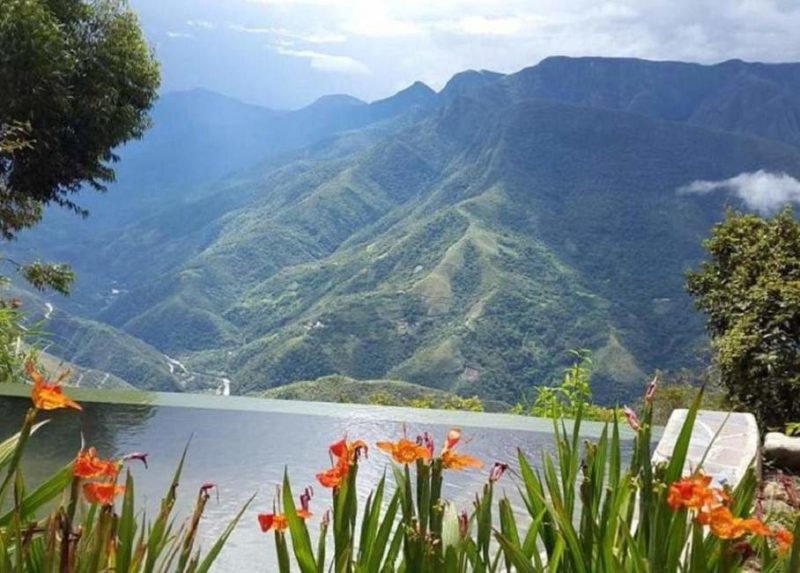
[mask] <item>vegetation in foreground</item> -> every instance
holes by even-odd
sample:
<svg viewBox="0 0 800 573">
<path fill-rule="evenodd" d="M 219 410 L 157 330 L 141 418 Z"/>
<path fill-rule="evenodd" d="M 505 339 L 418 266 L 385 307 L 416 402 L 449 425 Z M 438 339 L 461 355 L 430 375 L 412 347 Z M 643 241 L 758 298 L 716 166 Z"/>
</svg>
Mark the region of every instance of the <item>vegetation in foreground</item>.
<svg viewBox="0 0 800 573">
<path fill-rule="evenodd" d="M 761 572 L 797 572 L 800 565 L 800 516 L 774 515 L 758 501 L 760 494 L 755 474 L 751 471 L 735 489 L 714 486 L 700 464 L 687 476 L 684 471 L 690 436 L 703 393 L 695 399 L 670 463 L 651 466 L 651 432 L 656 382 L 647 387 L 641 419 L 630 409 L 623 415 L 635 433 L 631 453 L 621 437 L 620 416 L 612 416 L 597 442 L 580 442 L 584 408 L 578 400 L 574 421 L 554 418 L 555 455 L 545 452 L 537 465 L 520 452 L 516 466 L 495 462 L 471 509 L 457 507 L 442 496 L 448 472 L 482 468 L 485 463 L 463 451 L 462 430 L 451 429 L 438 452 L 432 434 L 381 441 L 374 446 L 391 457 L 394 488 L 383 477 L 362 506 L 356 494 L 358 470 L 370 447 L 364 441 L 343 439 L 329 446 L 331 465 L 316 475 L 321 485 L 332 491 L 331 510 L 322 514 L 319 539 L 313 544 L 305 521 L 315 518 L 311 511 L 312 488 L 305 488 L 296 502 L 288 472 L 271 511 L 257 515 L 261 530 L 273 532 L 280 571 L 393 572 L 553 571 L 566 572 L 735 572 L 756 565 Z M 36 488 L 28 489 L 19 464 L 42 410 L 82 408 L 64 393 L 59 380 L 47 381 L 32 361 L 25 366 L 33 381 L 32 402 L 19 433 L 0 444 L 0 571 L 208 571 L 248 505 L 243 508 L 205 555 L 197 547 L 198 529 L 213 483 L 200 488 L 193 512 L 183 521 L 173 515 L 183 458 L 153 520 L 145 520 L 137 510 L 132 472 L 120 473 L 132 461 L 148 462 L 145 453 L 133 453 L 117 459 L 102 459 L 93 448 L 84 447 L 71 463 Z M 527 515 L 515 515 L 508 497 L 495 491 L 500 480 L 516 482 Z"/>
<path fill-rule="evenodd" d="M 331 467 L 318 474 L 319 483 L 332 490 L 332 511 L 323 515 L 319 538 L 314 546 L 308 529 L 310 489 L 306 489 L 296 505 L 287 470 L 280 495 L 272 512 L 258 515 L 263 531 L 273 531 L 280 572 L 292 571 L 292 562 L 303 573 L 331 570 L 342 573 L 371 572 L 557 571 L 562 572 L 735 572 L 756 562 L 762 572 L 795 572 L 800 570 L 800 517 L 789 527 L 767 525 L 770 516 L 751 512 L 758 485 L 753 470 L 733 489 L 714 486 L 700 463 L 689 476 L 684 473 L 690 438 L 702 396 L 695 398 L 669 463 L 651 465 L 651 431 L 655 383 L 648 385 L 641 419 L 631 410 L 625 416 L 636 434 L 629 462 L 622 461 L 624 449 L 617 420 L 608 423 L 597 442 L 581 443 L 582 407 L 570 429 L 563 420 L 554 420 L 556 454 L 543 453 L 539 470 L 520 451 L 518 475 L 507 464 L 496 462 L 470 510 L 455 507 L 441 495 L 448 472 L 483 466 L 482 462 L 457 450 L 462 431 L 450 430 L 439 454 L 428 432 L 410 440 L 406 435 L 394 442 L 377 442 L 377 448 L 391 455 L 395 489 L 389 494 L 384 476 L 361 508 L 355 491 L 360 462 L 367 455 L 368 445 L 360 440 L 342 440 L 330 446 Z M 515 514 L 507 495 L 495 500 L 495 486 L 500 479 L 515 479 L 528 514 L 523 519 Z"/>
<path fill-rule="evenodd" d="M 20 432 L 0 444 L 0 571 L 47 573 L 97 572 L 106 571 L 129 572 L 204 572 L 209 570 L 250 502 L 245 505 L 207 552 L 202 553 L 197 544 L 199 526 L 214 484 L 205 484 L 199 490 L 192 513 L 183 520 L 175 515 L 175 504 L 186 451 L 180 461 L 154 518 L 149 520 L 145 518 L 135 496 L 134 478 L 130 471 L 120 475 L 128 462 L 140 461 L 147 465 L 147 453 L 135 452 L 118 459 L 102 459 L 93 447 L 83 447 L 72 462 L 35 488 L 29 489 L 19 465 L 30 437 L 44 422 L 36 422 L 41 410 L 72 409 L 81 411 L 82 406 L 64 394 L 59 380 L 47 381 L 32 361 L 25 367 L 33 381 L 32 406 L 26 414 Z"/>
<path fill-rule="evenodd" d="M 800 419 L 800 353 L 797 348 L 800 343 L 800 225 L 791 206 L 770 219 L 730 211 L 723 222 L 716 225 L 711 236 L 705 243 L 710 258 L 698 270 L 688 275 L 687 288 L 695 298 L 697 307 L 707 315 L 707 329 L 711 335 L 721 382 L 731 399 L 754 413 L 763 426 L 779 426 Z"/>
</svg>

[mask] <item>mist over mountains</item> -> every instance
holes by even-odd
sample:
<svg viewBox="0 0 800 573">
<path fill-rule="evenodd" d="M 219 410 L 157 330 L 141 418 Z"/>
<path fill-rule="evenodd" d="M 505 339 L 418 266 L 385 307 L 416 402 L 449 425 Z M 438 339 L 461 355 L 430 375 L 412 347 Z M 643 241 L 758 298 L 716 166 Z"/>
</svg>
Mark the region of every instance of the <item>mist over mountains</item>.
<svg viewBox="0 0 800 573">
<path fill-rule="evenodd" d="M 85 196 L 89 220 L 57 212 L 11 248 L 14 256 L 70 261 L 80 277 L 70 298 L 25 294 L 30 309 L 52 303 L 50 353 L 85 367 L 107 372 L 134 386 L 153 389 L 209 390 L 228 377 L 234 393 L 251 393 L 336 373 L 358 379 L 394 379 L 461 394 L 514 402 L 531 385 L 552 383 L 570 359 L 569 349 L 586 348 L 594 351 L 596 398 L 607 403 L 629 397 L 652 370 L 696 366 L 706 346 L 700 317 L 683 291 L 683 272 L 703 258 L 702 241 L 727 206 L 753 206 L 748 195 L 709 191 L 748 183 L 755 174 L 782 180 L 787 190 L 776 202 L 796 200 L 791 182 L 800 178 L 800 64 L 752 64 L 734 60 L 713 66 L 627 59 L 555 57 L 510 75 L 475 70 L 458 74 L 438 93 L 418 82 L 384 100 L 367 103 L 345 95 L 326 96 L 304 109 L 289 112 L 264 109 L 203 90 L 165 94 L 153 111 L 155 125 L 145 138 L 122 149 L 117 182 L 106 196 Z"/>
</svg>

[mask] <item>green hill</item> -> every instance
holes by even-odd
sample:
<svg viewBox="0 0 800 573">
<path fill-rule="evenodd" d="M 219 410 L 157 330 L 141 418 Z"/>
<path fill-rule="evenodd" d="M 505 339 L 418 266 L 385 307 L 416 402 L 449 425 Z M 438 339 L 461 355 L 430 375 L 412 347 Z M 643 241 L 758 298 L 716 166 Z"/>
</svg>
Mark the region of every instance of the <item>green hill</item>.
<svg viewBox="0 0 800 573">
<path fill-rule="evenodd" d="M 711 66 L 629 60 L 556 58 L 509 76 L 476 71 L 458 76 L 438 95 L 418 84 L 387 101 L 364 104 L 339 98 L 320 102 L 311 110 L 318 120 L 347 109 L 353 121 L 332 127 L 310 145 L 265 160 L 223 182 L 163 203 L 148 216 L 94 239 L 98 249 L 74 256 L 78 271 L 86 270 L 75 299 L 64 303 L 71 313 L 87 320 L 128 336 L 119 347 L 167 353 L 208 378 L 204 388 L 227 376 L 235 393 L 254 393 L 335 374 L 362 380 L 400 380 L 448 393 L 514 402 L 527 387 L 558 381 L 575 347 L 595 351 L 595 397 L 607 403 L 632 397 L 652 370 L 692 366 L 704 356 L 702 320 L 683 291 L 683 272 L 702 257 L 701 241 L 733 200 L 722 195 L 681 195 L 675 190 L 695 180 L 718 180 L 761 169 L 800 176 L 800 148 L 791 127 L 799 65 L 767 66 L 734 62 Z M 105 352 L 84 336 L 77 336 L 67 357 Z M 162 385 L 146 367 L 138 378 L 125 367 L 125 381 L 152 388 Z M 78 251 L 66 240 L 59 252 Z M 306 382 L 306 393 L 323 389 Z"/>
<path fill-rule="evenodd" d="M 358 380 L 338 375 L 332 375 L 309 381 L 295 382 L 268 390 L 257 395 L 267 398 L 292 400 L 372 404 L 378 405 L 452 409 L 462 409 L 464 403 L 451 393 L 397 380 Z M 508 403 L 488 400 L 481 403 L 481 407 L 486 411 L 495 412 L 507 412 L 510 407 Z"/>
</svg>

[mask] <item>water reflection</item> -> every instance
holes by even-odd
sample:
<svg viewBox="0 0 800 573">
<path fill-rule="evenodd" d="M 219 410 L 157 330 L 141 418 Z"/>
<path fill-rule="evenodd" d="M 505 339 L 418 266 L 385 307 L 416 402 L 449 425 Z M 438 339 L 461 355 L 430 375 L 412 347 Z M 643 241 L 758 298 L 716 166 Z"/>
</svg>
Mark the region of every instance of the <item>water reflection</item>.
<svg viewBox="0 0 800 573">
<path fill-rule="evenodd" d="M 396 439 L 406 430 L 411 437 L 426 430 L 434 434 L 440 446 L 448 427 L 443 425 L 412 423 L 406 425 L 380 419 L 380 410 L 355 410 L 350 417 L 268 412 L 86 403 L 84 413 L 55 412 L 50 415 L 52 421 L 34 436 L 24 462 L 30 483 L 34 483 L 69 460 L 80 447 L 81 434 L 105 456 L 118 455 L 135 450 L 150 452 L 151 469 L 133 466 L 138 494 L 151 515 L 168 485 L 175 465 L 187 440 L 193 436 L 179 502 L 185 512 L 190 507 L 199 486 L 210 481 L 219 485 L 219 502 L 210 503 L 202 528 L 206 541 L 219 532 L 252 493 L 258 492 L 254 506 L 248 512 L 219 560 L 218 570 L 227 571 L 239 567 L 245 570 L 273 571 L 275 566 L 272 538 L 258 531 L 255 515 L 271 507 L 276 485 L 281 481 L 284 468 L 288 466 L 296 492 L 309 483 L 316 485 L 315 474 L 330 464 L 326 446 L 344 435 L 364 439 L 371 445 L 382 439 Z M 444 495 L 461 508 L 469 508 L 475 493 L 480 490 L 494 461 L 510 462 L 511 470 L 498 485 L 521 510 L 514 477 L 518 447 L 537 461 L 541 450 L 553 448 L 551 436 L 543 432 L 464 427 L 465 441 L 458 448 L 486 461 L 486 469 L 448 473 Z M 388 468 L 389 459 L 373 447 L 368 460 L 360 466 L 359 479 L 361 500 Z M 20 398 L 0 398 L 0 431 L 4 436 L 16 431 L 30 401 Z M 317 495 L 312 503 L 312 511 L 319 517 L 330 504 L 330 493 L 316 486 Z M 431 421 L 435 423 L 436 413 L 431 412 Z M 315 529 L 317 518 L 310 522 Z"/>
<path fill-rule="evenodd" d="M 146 405 L 133 405 L 122 408 L 109 408 L 109 405 L 88 402 L 83 404 L 84 410 L 80 412 L 61 410 L 40 413 L 37 420 L 49 422 L 40 428 L 32 439 L 30 450 L 31 455 L 26 456 L 24 463 L 29 477 L 43 477 L 49 469 L 60 466 L 68 462 L 81 447 L 81 436 L 85 437 L 86 443 L 93 445 L 103 454 L 122 453 L 119 439 L 122 435 L 127 440 L 134 438 L 154 414 L 154 407 Z M 27 410 L 30 406 L 30 400 L 26 398 L 1 397 L 0 402 L 0 436 L 6 437 L 18 431 Z"/>
</svg>

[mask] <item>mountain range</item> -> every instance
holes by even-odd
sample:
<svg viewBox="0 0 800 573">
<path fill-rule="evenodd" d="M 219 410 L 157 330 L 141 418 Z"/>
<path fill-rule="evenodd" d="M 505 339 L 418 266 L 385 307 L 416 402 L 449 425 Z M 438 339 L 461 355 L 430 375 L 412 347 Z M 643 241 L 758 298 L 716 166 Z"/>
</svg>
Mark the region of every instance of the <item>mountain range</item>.
<svg viewBox="0 0 800 573">
<path fill-rule="evenodd" d="M 143 139 L 122 148 L 117 181 L 108 194 L 81 198 L 93 215 L 85 221 L 58 210 L 9 249 L 15 257 L 65 260 L 79 272 L 74 294 L 68 298 L 25 292 L 28 308 L 42 310 L 50 303 L 48 351 L 80 366 L 109 373 L 128 384 L 148 389 L 213 390 L 226 380 L 234 393 L 252 393 L 314 379 L 398 380 L 454 393 L 513 402 L 533 386 L 553 383 L 572 358 L 570 349 L 586 348 L 594 353 L 596 397 L 607 403 L 630 398 L 653 370 L 692 367 L 707 359 L 703 323 L 683 289 L 684 272 L 703 258 L 702 242 L 727 206 L 740 207 L 739 199 L 720 193 L 689 195 L 676 191 L 696 180 L 718 181 L 757 170 L 800 176 L 800 64 L 759 64 L 731 61 L 712 66 L 627 59 L 553 57 L 511 75 L 472 70 L 455 75 L 439 93 L 418 82 L 384 100 L 366 103 L 346 95 L 326 96 L 304 109 L 289 112 L 264 109 L 201 90 L 163 95 L 153 112 L 154 126 Z"/>
</svg>

